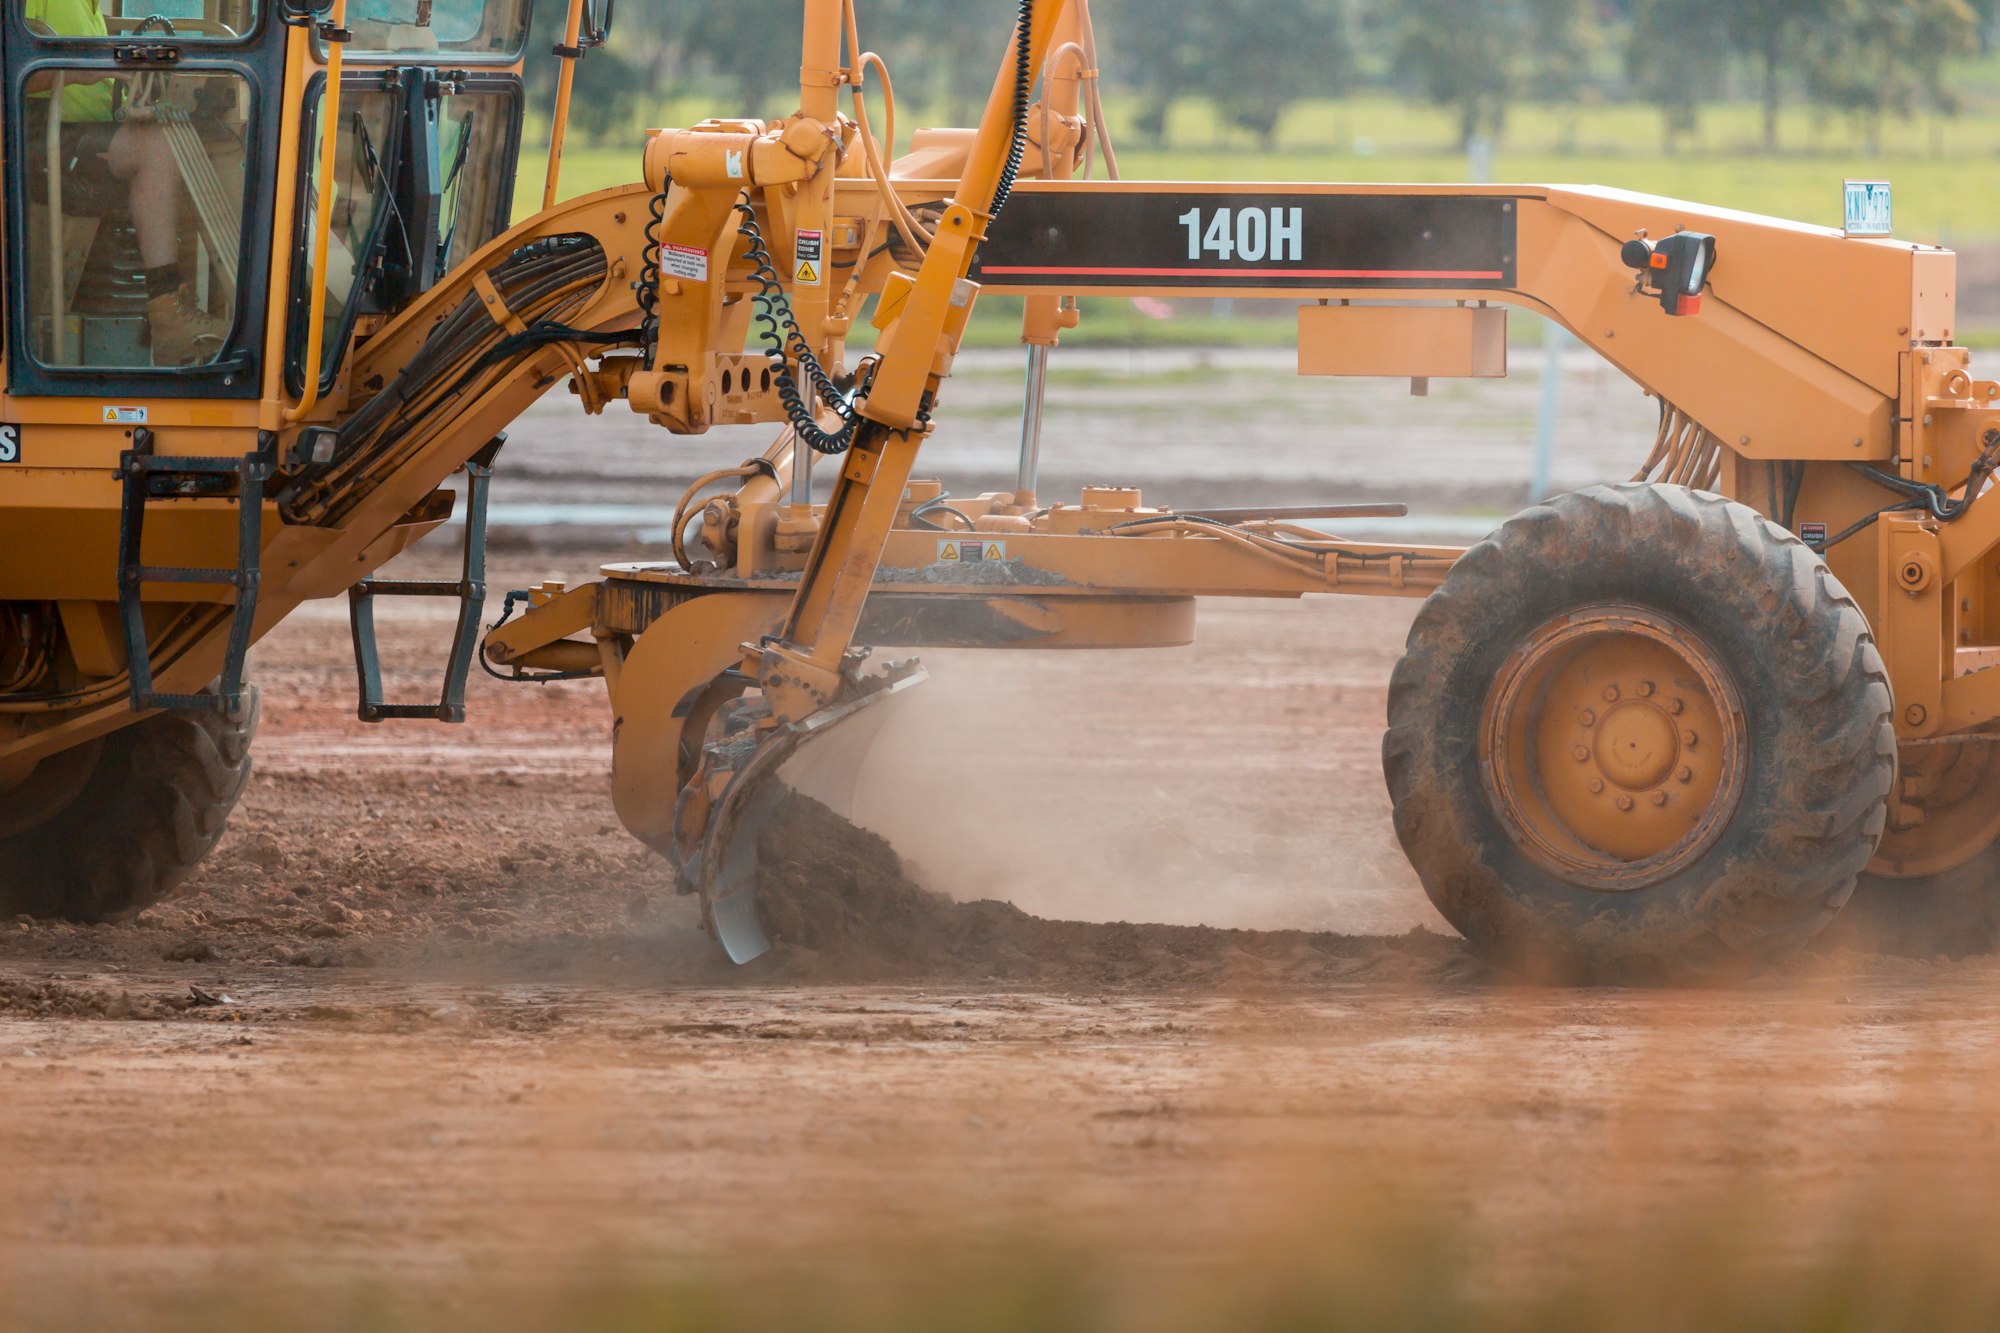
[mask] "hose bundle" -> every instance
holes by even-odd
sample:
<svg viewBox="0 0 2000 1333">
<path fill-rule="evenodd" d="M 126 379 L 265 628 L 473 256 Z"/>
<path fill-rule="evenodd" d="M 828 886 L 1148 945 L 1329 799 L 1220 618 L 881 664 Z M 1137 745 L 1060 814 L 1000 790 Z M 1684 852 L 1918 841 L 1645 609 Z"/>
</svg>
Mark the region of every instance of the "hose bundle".
<svg viewBox="0 0 2000 1333">
<path fill-rule="evenodd" d="M 1632 481 L 1640 483 L 1653 482 L 1687 487 L 1698 490 L 1712 490 L 1720 481 L 1722 458 L 1722 442 L 1676 406 L 1662 399 L 1659 426 L 1652 452 Z"/>
<path fill-rule="evenodd" d="M 1951 523 L 1962 517 L 1985 492 L 1987 483 L 2000 468 L 2000 430 L 1989 430 L 1982 440 L 1983 448 L 1955 499 L 1951 490 L 1933 484 L 1917 482 L 1864 463 L 1847 462 L 1849 469 L 1892 492 L 1908 497 L 1902 502 L 1885 508 L 1858 521 L 1829 540 L 1823 549 L 1830 549 L 1868 529 L 1886 513 L 1923 512 L 1936 522 Z"/>
<path fill-rule="evenodd" d="M 288 522 L 334 524 L 365 499 L 374 486 L 452 424 L 457 414 L 510 374 L 514 365 L 547 346 L 630 343 L 631 332 L 588 332 L 568 325 L 601 287 L 608 269 L 602 246 L 589 235 L 544 238 L 519 247 L 485 274 L 509 311 L 526 327 L 516 333 L 499 323 L 476 291 L 469 291 L 435 327 L 402 370 L 339 426 L 329 459 L 303 466 L 279 493 L 281 511 Z"/>
</svg>

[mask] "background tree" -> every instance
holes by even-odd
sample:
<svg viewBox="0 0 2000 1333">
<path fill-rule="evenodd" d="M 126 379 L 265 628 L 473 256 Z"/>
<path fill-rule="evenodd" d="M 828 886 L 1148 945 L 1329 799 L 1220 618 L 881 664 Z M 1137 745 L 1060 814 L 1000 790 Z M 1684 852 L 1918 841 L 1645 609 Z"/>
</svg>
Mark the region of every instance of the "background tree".
<svg viewBox="0 0 2000 1333">
<path fill-rule="evenodd" d="M 955 125 L 973 124 L 983 109 L 1009 45 L 1016 5 L 968 4 L 963 0 L 863 0 L 859 7 L 864 42 L 883 53 L 904 76 L 897 81 L 898 98 L 911 97 Z M 734 0 L 738 8 L 770 10 L 775 7 L 750 5 Z M 798 67 L 795 34 L 791 66 Z M 767 31 L 772 25 L 768 16 L 762 21 Z"/>
<path fill-rule="evenodd" d="M 1946 76 L 1944 67 L 1952 60 L 1978 51 L 1979 18 L 1964 0 L 1838 0 L 1808 42 L 1808 90 L 1819 105 L 1851 115 L 1862 130 L 1870 154 L 1879 153 L 1885 117 L 1910 117 L 1922 110 L 1944 116 L 1957 115 L 1961 105 Z"/>
<path fill-rule="evenodd" d="M 1715 40 L 1694 40 L 1695 34 L 1714 34 L 1721 29 L 1728 0 L 1633 0 L 1625 57 L 1625 70 L 1630 90 L 1659 107 L 1663 118 L 1663 140 L 1668 151 L 1677 151 L 1684 141 L 1698 133 L 1700 106 L 1720 93 L 1728 72 L 1729 50 Z"/>
<path fill-rule="evenodd" d="M 1168 116 L 1175 100 L 1191 94 L 1193 81 L 1204 57 L 1202 46 L 1212 6 L 1205 0 L 1096 0 L 1091 9 L 1101 54 L 1111 67 L 1107 72 L 1126 92 L 1132 111 L 1134 129 L 1140 137 L 1156 144 L 1164 142 Z"/>
<path fill-rule="evenodd" d="M 1721 25 L 1688 34 L 1686 40 L 1700 41 L 1720 36 L 1754 65 L 1759 75 L 1763 113 L 1762 146 L 1767 153 L 1779 148 L 1781 115 L 1787 84 L 1804 73 L 1811 36 L 1845 0 L 1723 0 L 1719 5 Z"/>
<path fill-rule="evenodd" d="M 1497 138 L 1515 92 L 1514 71 L 1525 35 L 1520 9 L 1508 0 L 1404 0 L 1393 8 L 1398 20 L 1394 31 L 1393 68 L 1398 78 L 1436 105 L 1453 110 L 1458 120 L 1458 147 L 1467 149 L 1477 137 Z"/>
<path fill-rule="evenodd" d="M 1599 0 L 1522 0 L 1526 50 L 1524 90 L 1531 100 L 1561 109 L 1559 149 L 1574 150 L 1581 107 L 1596 95 L 1592 72 L 1605 41 Z"/>
<path fill-rule="evenodd" d="M 1304 98 L 1337 96 L 1346 82 L 1350 58 L 1345 5 L 1338 0 L 1266 0 L 1244 11 L 1212 4 L 1202 13 L 1191 88 L 1210 97 L 1224 126 L 1247 130 L 1265 147 L 1272 145 L 1280 119 L 1291 106 Z"/>
</svg>

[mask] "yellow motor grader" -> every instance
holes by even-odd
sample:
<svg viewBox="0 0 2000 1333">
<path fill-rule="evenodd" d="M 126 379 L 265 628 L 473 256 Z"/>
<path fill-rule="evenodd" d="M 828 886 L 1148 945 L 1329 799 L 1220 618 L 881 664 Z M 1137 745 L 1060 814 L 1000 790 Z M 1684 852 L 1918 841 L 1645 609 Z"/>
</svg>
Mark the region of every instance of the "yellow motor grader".
<svg viewBox="0 0 2000 1333">
<path fill-rule="evenodd" d="M 557 176 L 575 64 L 608 35 L 609 0 L 573 0 L 553 45 L 561 76 L 542 208 L 511 226 L 529 36 L 526 0 L 23 0 L 0 19 L 5 175 L 4 389 L 0 389 L 0 910 L 115 920 L 172 891 L 214 843 L 247 775 L 256 707 L 245 651 L 303 600 L 350 597 L 365 718 L 460 721 L 474 652 L 510 678 L 602 677 L 612 706 L 618 816 L 669 859 L 733 958 L 762 953 L 754 850 L 787 763 L 922 679 L 901 648 L 1091 649 L 1188 643 L 1201 596 L 1379 595 L 1426 599 L 1391 687 L 1384 759 L 1399 835 L 1436 905 L 1488 957 L 1569 977 L 1710 976 L 1754 966 L 1812 938 L 1866 878 L 1882 894 L 1988 888 L 2000 853 L 2000 501 L 1985 496 L 2000 455 L 2000 384 L 1978 379 L 1954 338 L 1954 255 L 1879 235 L 1869 186 L 1846 233 L 1599 188 L 1219 184 L 1117 180 L 1085 0 L 1023 0 L 966 18 L 1014 28 L 978 127 L 918 131 L 899 152 L 887 66 L 864 46 L 856 0 L 803 0 L 799 109 L 781 120 L 719 119 L 650 134 L 634 184 L 562 200 Z M 1295 304 L 1301 374 L 1430 378 L 1504 375 L 1509 307 L 1555 320 L 1658 399 L 1659 433 L 1635 480 L 1538 504 L 1471 549 L 1340 538 L 1341 506 L 1196 509 L 1109 487 L 1057 499 L 1036 489 L 1043 381 L 1077 298 L 1170 292 Z M 671 435 L 768 422 L 771 448 L 698 484 L 674 516 L 675 560 L 610 566 L 588 587 L 540 587 L 483 637 L 485 488 L 509 422 L 564 381 L 591 413 L 636 411 Z M 1023 297 L 1027 405 L 1016 489 L 948 503 L 916 467 L 975 301 Z M 460 625 L 436 703 L 383 700 L 371 608 L 401 595 L 456 598 Z M 465 571 L 457 581 L 383 581 L 374 571 L 450 518 L 465 473 Z"/>
</svg>

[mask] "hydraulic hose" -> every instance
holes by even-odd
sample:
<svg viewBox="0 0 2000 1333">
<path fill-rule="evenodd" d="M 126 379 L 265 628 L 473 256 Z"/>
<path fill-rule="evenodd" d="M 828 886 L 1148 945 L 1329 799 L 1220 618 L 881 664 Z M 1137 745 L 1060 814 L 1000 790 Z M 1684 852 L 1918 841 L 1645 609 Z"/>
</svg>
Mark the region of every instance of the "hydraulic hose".
<svg viewBox="0 0 2000 1333">
<path fill-rule="evenodd" d="M 1000 173 L 988 219 L 997 219 L 1010 198 L 1025 156 L 1028 121 L 1035 79 L 1032 28 L 1035 0 L 1020 0 L 1016 36 L 1016 79 L 1014 103 L 1014 125 L 1009 153 Z"/>
<path fill-rule="evenodd" d="M 1960 498 L 1953 499 L 1951 492 L 1940 486 L 1916 482 L 1862 463 L 1848 462 L 1849 469 L 1891 491 L 1910 498 L 1865 517 L 1827 541 L 1822 549 L 1830 549 L 1865 531 L 1887 513 L 1922 511 L 1938 522 L 1951 523 L 1962 517 L 1984 492 L 1984 484 L 2000 467 L 2000 431 L 1990 431 L 1983 440 L 1985 447 L 1962 486 Z"/>
<path fill-rule="evenodd" d="M 781 281 L 750 206 L 738 204 L 743 220 L 737 231 L 746 243 L 746 257 L 751 261 L 758 290 L 753 299 L 759 309 L 755 317 L 773 375 L 773 381 L 788 420 L 798 439 L 820 454 L 835 455 L 845 452 L 853 440 L 861 415 L 824 369 L 792 315 Z M 831 433 L 820 426 L 818 415 L 808 406 L 790 367 L 795 363 L 819 401 L 841 421 L 841 427 Z"/>
<path fill-rule="evenodd" d="M 553 344 L 630 344 L 631 332 L 599 332 L 572 328 L 566 321 L 582 309 L 602 284 L 607 266 L 601 246 L 588 235 L 546 237 L 519 247 L 487 271 L 487 277 L 525 327 L 515 335 L 496 322 L 477 293 L 468 293 L 434 328 L 401 372 L 339 425 L 330 458 L 303 464 L 276 496 L 287 522 L 310 524 L 336 523 L 414 450 L 448 426 L 453 415 L 506 373 L 504 365 Z"/>
<path fill-rule="evenodd" d="M 649 199 L 649 220 L 644 230 L 640 269 L 635 289 L 636 299 L 641 315 L 639 330 L 641 349 L 648 364 L 652 362 L 657 346 L 659 324 L 658 307 L 660 292 L 662 233 L 665 212 L 672 183 L 670 174 L 663 182 L 660 191 Z"/>
</svg>

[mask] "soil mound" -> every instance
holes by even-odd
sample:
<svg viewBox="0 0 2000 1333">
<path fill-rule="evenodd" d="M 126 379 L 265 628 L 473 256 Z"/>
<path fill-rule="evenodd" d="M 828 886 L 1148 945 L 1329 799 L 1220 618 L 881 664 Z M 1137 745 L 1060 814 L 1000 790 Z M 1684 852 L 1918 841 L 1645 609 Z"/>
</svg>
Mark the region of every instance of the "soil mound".
<svg viewBox="0 0 2000 1333">
<path fill-rule="evenodd" d="M 206 993 L 195 990 L 188 995 L 134 993 L 129 990 L 112 990 L 78 984 L 59 978 L 0 978 L 0 1017 L 96 1019 L 145 1021 L 178 1017 L 206 1003 L 215 1002 Z"/>
<path fill-rule="evenodd" d="M 1481 971 L 1460 942 L 1422 930 L 1391 938 L 1044 920 L 1000 901 L 956 902 L 914 883 L 892 845 L 808 798 L 790 796 L 760 836 L 760 907 L 775 953 L 750 971 L 827 981 L 894 980 L 1014 981 L 1077 986 L 1156 984 L 1199 986 L 1295 985 L 1358 979 L 1423 983 L 1476 979 Z"/>
</svg>

